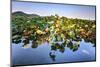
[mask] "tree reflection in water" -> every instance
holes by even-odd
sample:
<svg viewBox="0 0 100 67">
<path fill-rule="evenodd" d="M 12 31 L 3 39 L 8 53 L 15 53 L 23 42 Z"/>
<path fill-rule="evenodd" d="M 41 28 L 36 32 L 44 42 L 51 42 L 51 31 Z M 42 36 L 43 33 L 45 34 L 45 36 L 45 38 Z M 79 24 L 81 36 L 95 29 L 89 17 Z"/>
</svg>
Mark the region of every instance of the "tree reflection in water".
<svg viewBox="0 0 100 67">
<path fill-rule="evenodd" d="M 58 52 L 64 53 L 66 47 L 71 49 L 73 52 L 78 50 L 79 46 L 80 48 L 80 43 L 83 38 L 85 42 L 90 42 L 96 46 L 96 32 L 95 34 L 96 29 L 96 25 L 94 20 L 90 20 L 76 19 L 69 18 L 63 17 L 59 17 L 58 15 L 52 16 L 48 16 L 50 17 L 46 16 L 46 17 L 34 16 L 34 18 L 30 18 L 26 15 L 22 15 L 15 13 L 17 14 L 13 14 L 12 21 L 12 43 L 17 43 L 15 44 L 24 43 L 22 47 L 26 47 L 28 44 L 32 44 L 31 47 L 33 48 L 37 48 L 39 45 L 44 43 L 47 42 L 51 44 L 51 52 L 49 54 L 50 58 L 54 61 L 57 59 L 55 59 L 56 55 L 55 53 L 58 49 L 60 51 Z"/>
<path fill-rule="evenodd" d="M 51 51 L 49 54 L 50 58 L 54 61 L 55 61 L 55 57 L 56 57 L 55 51 Z"/>
</svg>

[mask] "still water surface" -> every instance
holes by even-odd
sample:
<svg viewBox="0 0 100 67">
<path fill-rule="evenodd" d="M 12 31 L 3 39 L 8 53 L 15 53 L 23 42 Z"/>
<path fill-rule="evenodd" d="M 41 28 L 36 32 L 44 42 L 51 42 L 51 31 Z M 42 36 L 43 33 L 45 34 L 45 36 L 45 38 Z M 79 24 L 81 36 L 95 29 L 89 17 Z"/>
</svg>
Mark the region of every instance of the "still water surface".
<svg viewBox="0 0 100 67">
<path fill-rule="evenodd" d="M 95 47 L 92 46 L 94 45 L 90 43 L 86 43 L 83 39 L 80 44 L 80 46 L 77 51 L 73 52 L 73 51 L 66 47 L 65 46 L 65 50 L 62 54 L 59 50 L 55 51 L 52 51 L 51 49 L 51 45 L 47 43 L 46 43 L 40 45 L 36 48 L 31 48 L 30 45 L 31 47 L 31 43 L 28 48 L 24 48 L 22 47 L 22 43 L 18 44 L 16 44 L 12 43 L 12 64 L 15 65 L 20 65 L 35 64 L 43 64 L 48 63 L 46 64 L 51 63 L 55 63 L 70 62 L 85 61 L 94 61 L 95 59 Z M 50 52 L 54 53 L 54 54 L 51 58 L 50 56 Z"/>
</svg>

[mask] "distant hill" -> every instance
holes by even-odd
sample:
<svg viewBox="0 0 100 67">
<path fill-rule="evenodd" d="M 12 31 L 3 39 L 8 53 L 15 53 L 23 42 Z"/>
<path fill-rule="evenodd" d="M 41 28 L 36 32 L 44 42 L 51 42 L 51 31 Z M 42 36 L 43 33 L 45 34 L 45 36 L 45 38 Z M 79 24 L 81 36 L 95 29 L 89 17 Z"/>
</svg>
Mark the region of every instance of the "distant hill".
<svg viewBox="0 0 100 67">
<path fill-rule="evenodd" d="M 19 11 L 15 12 L 13 12 L 12 15 L 16 15 L 17 14 L 22 15 L 26 15 L 26 13 Z"/>
<path fill-rule="evenodd" d="M 32 18 L 36 16 L 40 16 L 36 14 L 29 14 L 19 11 L 16 12 L 13 12 L 12 15 L 13 17 L 18 16 L 26 16 Z"/>
</svg>

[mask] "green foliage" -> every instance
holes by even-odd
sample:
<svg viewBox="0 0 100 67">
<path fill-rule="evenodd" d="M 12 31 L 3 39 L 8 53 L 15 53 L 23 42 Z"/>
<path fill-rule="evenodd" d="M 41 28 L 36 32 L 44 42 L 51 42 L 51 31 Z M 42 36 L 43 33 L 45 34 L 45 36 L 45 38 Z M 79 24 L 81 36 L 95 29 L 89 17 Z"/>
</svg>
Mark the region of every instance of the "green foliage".
<svg viewBox="0 0 100 67">
<path fill-rule="evenodd" d="M 17 44 L 23 41 L 22 40 L 23 37 L 25 40 L 23 42 L 24 43 L 23 47 L 27 45 L 28 43 L 29 45 L 29 41 L 32 41 L 32 46 L 30 47 L 35 48 L 39 46 L 37 45 L 44 43 L 44 42 L 48 42 L 52 44 L 51 49 L 51 50 L 55 50 L 56 51 L 57 49 L 61 52 L 63 53 L 65 50 L 66 45 L 69 48 L 73 51 L 74 51 L 78 50 L 79 44 L 80 46 L 80 42 L 83 38 L 86 42 L 90 42 L 94 44 L 94 47 L 96 43 L 95 39 L 96 41 L 96 24 L 94 23 L 97 23 L 93 20 L 76 19 L 69 18 L 65 17 L 59 17 L 58 15 L 52 16 L 54 15 L 42 17 L 42 16 L 35 15 L 33 16 L 34 15 L 29 15 L 22 13 L 23 14 L 19 13 L 15 13 L 17 14 L 12 14 L 12 23 L 11 21 L 12 27 L 12 41 L 13 43 L 17 43 Z M 72 41 L 76 41 L 77 43 L 75 44 L 74 45 Z M 60 44 L 57 42 L 61 42 Z"/>
</svg>

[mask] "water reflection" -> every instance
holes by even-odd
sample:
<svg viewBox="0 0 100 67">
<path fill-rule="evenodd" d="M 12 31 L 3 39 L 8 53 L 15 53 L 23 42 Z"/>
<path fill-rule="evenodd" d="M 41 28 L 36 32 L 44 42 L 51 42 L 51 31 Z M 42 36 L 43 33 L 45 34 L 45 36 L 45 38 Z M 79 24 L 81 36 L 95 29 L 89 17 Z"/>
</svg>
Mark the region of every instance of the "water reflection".
<svg viewBox="0 0 100 67">
<path fill-rule="evenodd" d="M 39 40 L 34 41 L 34 40 L 29 40 L 28 38 L 27 39 L 23 38 L 21 39 L 18 37 L 18 38 L 16 38 L 16 40 L 14 39 L 13 43 L 19 44 L 19 43 L 23 43 L 22 47 L 24 47 L 24 48 L 29 48 L 29 44 L 31 44 L 31 46 L 30 46 L 31 48 L 37 48 L 40 45 L 43 44 L 46 42 L 48 45 L 51 44 L 51 46 L 50 47 L 52 48 L 50 49 L 51 51 L 49 52 L 49 54 L 48 54 L 52 60 L 52 61 L 56 61 L 56 56 L 57 54 L 56 53 L 58 51 L 62 53 L 64 53 L 66 48 L 66 47 L 73 51 L 74 53 L 76 51 L 79 49 L 81 40 L 82 41 L 82 39 L 79 39 L 75 41 L 71 39 L 70 41 L 69 39 L 66 39 L 67 40 L 61 41 L 61 42 L 56 41 L 56 42 L 49 42 L 45 40 L 45 41 L 42 40 L 40 39 L 40 41 Z M 87 41 L 86 40 L 83 40 L 87 42 L 88 40 Z M 90 41 L 90 40 L 89 41 Z M 94 46 L 94 45 L 93 45 Z"/>
<path fill-rule="evenodd" d="M 31 48 L 36 48 L 40 45 L 46 42 L 49 44 L 51 44 L 51 50 L 48 55 L 49 55 L 52 60 L 52 61 L 56 61 L 55 57 L 56 59 L 56 55 L 55 52 L 58 51 L 62 53 L 64 53 L 66 48 L 66 47 L 73 51 L 73 52 L 77 51 L 80 46 L 80 41 L 81 43 L 82 39 L 81 37 L 83 37 L 83 34 L 80 38 L 80 36 L 76 36 L 76 38 L 71 38 L 69 35 L 70 38 L 67 39 L 63 38 L 59 37 L 61 36 L 56 36 L 49 38 L 51 37 L 47 37 L 51 34 L 46 34 L 48 35 L 43 35 L 35 37 L 36 35 L 33 37 L 25 36 L 21 37 L 20 35 L 14 35 L 12 39 L 12 42 L 17 44 L 22 43 L 23 43 L 22 47 L 27 48 L 29 47 L 29 44 L 31 44 Z M 84 37 L 84 41 L 86 42 L 90 42 L 94 44 L 93 46 L 95 46 L 94 42 L 95 44 L 95 37 L 91 36 L 90 37 L 92 38 L 86 37 Z M 93 41 L 92 39 L 93 37 Z M 50 39 L 52 40 L 49 40 Z"/>
<path fill-rule="evenodd" d="M 61 46 L 61 44 L 54 44 L 54 46 L 52 46 L 52 44 L 47 43 L 47 42 L 40 45 L 38 45 L 38 47 L 34 49 L 30 46 L 32 46 L 32 44 L 28 44 L 28 45 L 27 49 L 26 47 L 22 48 L 22 45 L 25 43 L 19 43 L 19 45 L 13 43 L 12 46 L 12 60 L 14 61 L 12 61 L 14 65 L 22 65 L 33 64 L 37 64 L 52 63 L 57 63 L 66 62 L 70 62 L 85 61 L 94 61 L 95 59 L 95 47 L 91 47 L 94 45 L 90 43 L 86 43 L 83 39 L 80 43 L 80 45 L 76 51 L 74 53 L 71 47 L 71 49 L 66 46 L 64 47 Z M 78 42 L 74 42 L 73 40 L 73 44 L 75 44 Z M 30 43 L 32 43 L 31 41 Z"/>
<path fill-rule="evenodd" d="M 55 56 L 56 58 L 55 51 L 51 51 L 49 54 L 50 58 L 54 61 L 55 61 Z"/>
</svg>

